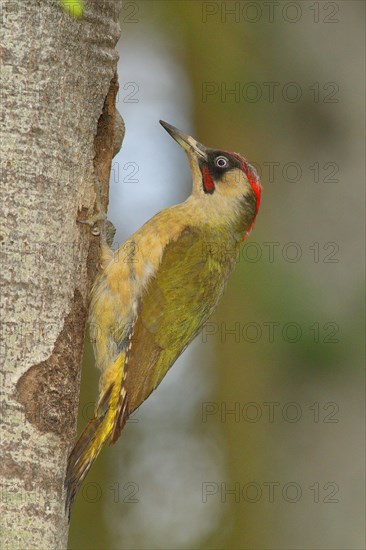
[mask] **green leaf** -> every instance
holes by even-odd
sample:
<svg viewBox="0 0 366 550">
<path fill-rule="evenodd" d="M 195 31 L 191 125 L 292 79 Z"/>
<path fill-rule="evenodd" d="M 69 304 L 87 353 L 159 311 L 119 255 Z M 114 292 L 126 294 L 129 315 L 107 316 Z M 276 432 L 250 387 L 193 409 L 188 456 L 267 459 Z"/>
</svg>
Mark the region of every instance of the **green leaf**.
<svg viewBox="0 0 366 550">
<path fill-rule="evenodd" d="M 61 4 L 66 12 L 67 12 L 72 16 L 75 18 L 79 18 L 83 16 L 84 10 L 84 4 L 83 0 L 60 0 Z"/>
</svg>

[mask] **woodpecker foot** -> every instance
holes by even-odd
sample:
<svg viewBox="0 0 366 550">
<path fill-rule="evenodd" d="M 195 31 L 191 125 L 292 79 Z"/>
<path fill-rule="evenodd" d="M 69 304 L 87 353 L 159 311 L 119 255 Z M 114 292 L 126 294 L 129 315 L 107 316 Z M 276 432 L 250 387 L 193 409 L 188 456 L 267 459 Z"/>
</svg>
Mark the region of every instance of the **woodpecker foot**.
<svg viewBox="0 0 366 550">
<path fill-rule="evenodd" d="M 101 201 L 101 186 L 98 178 L 96 175 L 94 183 L 94 187 L 96 195 L 96 202 L 97 212 L 91 217 L 86 220 L 77 220 L 78 223 L 88 225 L 93 229 L 91 231 L 94 236 L 102 235 L 102 240 L 107 242 L 108 238 L 108 235 L 106 235 L 106 223 L 113 225 L 111 222 L 107 222 L 107 214 L 105 211 Z M 102 222 L 102 228 L 100 229 L 97 222 Z M 110 233 L 110 229 L 108 229 L 108 234 Z"/>
</svg>

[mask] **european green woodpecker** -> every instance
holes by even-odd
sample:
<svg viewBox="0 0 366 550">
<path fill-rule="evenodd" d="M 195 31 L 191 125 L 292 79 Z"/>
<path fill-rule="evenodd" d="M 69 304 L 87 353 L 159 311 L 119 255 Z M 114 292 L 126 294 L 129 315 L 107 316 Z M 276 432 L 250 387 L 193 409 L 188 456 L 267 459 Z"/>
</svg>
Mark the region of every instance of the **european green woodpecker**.
<svg viewBox="0 0 366 550">
<path fill-rule="evenodd" d="M 230 274 L 234 268 L 241 243 L 253 226 L 259 207 L 261 195 L 261 185 L 253 167 L 240 155 L 206 147 L 169 124 L 160 120 L 161 124 L 186 152 L 192 173 L 193 185 L 192 193 L 185 202 L 159 212 L 114 252 L 102 241 L 101 258 L 101 270 L 93 286 L 89 320 L 92 328 L 95 360 L 100 372 L 100 392 L 95 414 L 84 430 L 69 457 L 65 484 L 67 489 L 67 506 L 69 510 L 79 487 L 105 442 L 112 444 L 117 440 L 130 414 L 140 406 L 160 383 L 170 368 L 188 345 L 198 334 L 217 306 Z"/>
</svg>

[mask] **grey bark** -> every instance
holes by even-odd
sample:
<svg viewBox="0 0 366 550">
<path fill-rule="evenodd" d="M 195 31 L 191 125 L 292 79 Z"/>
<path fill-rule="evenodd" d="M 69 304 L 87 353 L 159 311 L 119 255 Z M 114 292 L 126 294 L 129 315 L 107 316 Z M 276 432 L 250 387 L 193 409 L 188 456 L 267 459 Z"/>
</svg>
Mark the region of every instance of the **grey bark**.
<svg viewBox="0 0 366 550">
<path fill-rule="evenodd" d="M 0 387 L 1 441 L 0 484 L 0 545 L 2 549 L 27 549 L 66 548 L 68 524 L 64 511 L 64 492 L 63 483 L 67 458 L 75 436 L 80 377 L 80 368 L 90 286 L 95 275 L 98 255 L 98 239 L 92 236 L 89 227 L 76 223 L 76 218 L 93 213 L 95 198 L 93 189 L 94 173 L 98 172 L 106 199 L 114 135 L 117 55 L 114 48 L 120 34 L 118 19 L 120 2 L 113 0 L 85 0 L 85 13 L 81 19 L 75 19 L 63 11 L 58 0 L 1 0 L 1 27 L 0 50 L 1 72 L 1 159 L 0 236 L 1 268 Z"/>
</svg>

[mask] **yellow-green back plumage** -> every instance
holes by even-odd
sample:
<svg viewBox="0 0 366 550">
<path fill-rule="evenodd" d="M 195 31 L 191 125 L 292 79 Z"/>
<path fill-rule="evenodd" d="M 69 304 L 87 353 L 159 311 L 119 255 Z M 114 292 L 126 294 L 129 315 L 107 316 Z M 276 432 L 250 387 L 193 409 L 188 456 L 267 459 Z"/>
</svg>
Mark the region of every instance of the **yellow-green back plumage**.
<svg viewBox="0 0 366 550">
<path fill-rule="evenodd" d="M 139 304 L 139 313 L 134 330 L 132 346 L 127 355 L 128 362 L 125 370 L 124 379 L 127 395 L 127 412 L 132 413 L 158 385 L 168 370 L 186 347 L 198 333 L 215 308 L 222 294 L 229 275 L 235 264 L 235 256 L 222 254 L 208 254 L 209 243 L 228 241 L 228 234 L 224 240 L 221 232 L 207 228 L 187 227 L 181 233 L 179 238 L 167 245 L 160 265 L 156 273 L 149 282 Z M 229 246 L 238 248 L 238 243 L 232 241 Z"/>
</svg>

